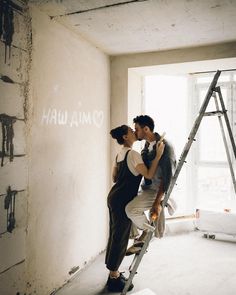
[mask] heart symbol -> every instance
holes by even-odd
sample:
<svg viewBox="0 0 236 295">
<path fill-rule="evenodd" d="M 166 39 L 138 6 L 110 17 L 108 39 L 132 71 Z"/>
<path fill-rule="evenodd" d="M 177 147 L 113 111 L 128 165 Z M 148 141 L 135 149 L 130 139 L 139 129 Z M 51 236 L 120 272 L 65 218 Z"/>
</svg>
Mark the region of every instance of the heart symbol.
<svg viewBox="0 0 236 295">
<path fill-rule="evenodd" d="M 100 128 L 103 122 L 104 116 L 103 111 L 99 111 L 95 110 L 93 112 L 93 121 L 96 127 Z"/>
</svg>

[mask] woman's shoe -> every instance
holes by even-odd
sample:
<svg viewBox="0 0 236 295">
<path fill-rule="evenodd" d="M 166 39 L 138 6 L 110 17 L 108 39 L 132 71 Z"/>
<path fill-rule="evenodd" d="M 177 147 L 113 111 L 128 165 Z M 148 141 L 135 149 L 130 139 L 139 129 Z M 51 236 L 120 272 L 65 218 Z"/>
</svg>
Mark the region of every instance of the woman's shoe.
<svg viewBox="0 0 236 295">
<path fill-rule="evenodd" d="M 107 281 L 107 287 L 108 291 L 113 292 L 122 292 L 125 286 L 126 282 L 126 281 L 125 277 L 121 274 L 120 275 L 118 278 L 111 278 L 110 275 Z M 128 291 L 131 291 L 133 288 L 134 286 L 131 282 L 131 286 L 130 284 Z"/>
</svg>

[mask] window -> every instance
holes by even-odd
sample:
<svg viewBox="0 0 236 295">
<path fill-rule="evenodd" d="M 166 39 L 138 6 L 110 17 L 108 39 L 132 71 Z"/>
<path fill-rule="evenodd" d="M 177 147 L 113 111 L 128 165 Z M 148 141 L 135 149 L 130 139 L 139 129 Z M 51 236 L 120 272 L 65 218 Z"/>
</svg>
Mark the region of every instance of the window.
<svg viewBox="0 0 236 295">
<path fill-rule="evenodd" d="M 180 76 L 162 75 L 150 76 L 145 77 L 145 113 L 151 116 L 155 122 L 155 130 L 160 134 L 166 132 L 165 138 L 172 144 L 175 150 L 177 161 L 180 156 L 187 137 L 187 127 L 188 105 L 187 97 L 188 91 L 188 79 L 187 75 Z M 184 166 L 178 179 L 172 194 L 178 204 L 178 209 L 175 215 L 180 215 L 187 211 L 187 168 Z"/>
<path fill-rule="evenodd" d="M 226 154 L 224 143 L 218 118 L 214 115 L 209 117 L 204 117 L 200 125 L 197 138 L 197 147 L 195 156 L 196 166 L 196 179 L 197 183 L 196 188 L 196 198 L 195 206 L 200 208 L 220 210 L 221 211 L 226 208 L 231 206 L 235 198 L 235 193 L 233 189 L 232 180 Z M 236 76 L 234 72 L 223 72 L 220 77 L 217 86 L 220 86 L 224 102 L 231 125 L 232 130 L 234 127 L 234 118 L 233 106 L 235 103 L 235 78 Z M 213 76 L 212 74 L 206 74 L 204 75 L 195 75 L 195 97 L 197 101 L 197 109 L 194 110 L 196 115 L 205 97 Z M 208 112 L 215 111 L 216 107 L 214 98 L 212 97 L 206 111 Z M 228 144 L 229 149 L 233 150 L 228 136 L 228 131 L 222 118 L 222 120 Z M 235 164 L 234 156 L 231 156 L 231 160 L 234 166 Z"/>
<path fill-rule="evenodd" d="M 203 208 L 220 210 L 230 206 L 235 199 L 235 194 L 233 186 L 220 127 L 217 116 L 206 116 L 202 120 L 196 136 L 197 141 L 193 143 L 187 157 L 187 163 L 183 167 L 177 180 L 177 184 L 172 193 L 178 205 L 178 209 L 175 215 L 187 214 L 194 211 L 197 208 Z M 156 131 L 161 134 L 165 131 L 167 139 L 173 144 L 176 154 L 178 160 L 187 141 L 189 133 L 192 128 L 208 90 L 215 73 L 207 73 L 205 74 L 167 75 L 146 76 L 144 79 L 144 95 L 145 99 L 144 108 L 144 113 L 150 115 L 155 120 L 156 126 Z M 236 72 L 222 72 L 217 85 L 221 87 L 222 94 L 233 133 L 235 135 L 236 99 Z M 216 111 L 215 99 L 212 97 L 207 108 L 207 112 Z M 228 139 L 228 147 L 232 150 L 230 141 Z M 227 128 L 224 126 L 225 131 L 228 137 Z M 232 156 L 233 165 L 235 165 L 234 157 Z"/>
</svg>

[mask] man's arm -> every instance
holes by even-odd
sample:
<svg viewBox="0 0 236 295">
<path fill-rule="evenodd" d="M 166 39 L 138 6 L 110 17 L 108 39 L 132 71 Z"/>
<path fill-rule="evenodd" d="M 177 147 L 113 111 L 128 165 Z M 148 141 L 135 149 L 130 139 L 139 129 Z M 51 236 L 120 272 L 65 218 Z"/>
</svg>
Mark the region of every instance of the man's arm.
<svg viewBox="0 0 236 295">
<path fill-rule="evenodd" d="M 142 175 L 147 179 L 152 179 L 155 173 L 158 166 L 159 161 L 161 158 L 164 151 L 165 145 L 163 142 L 163 138 L 160 142 L 159 140 L 158 143 L 156 145 L 156 155 L 155 157 L 152 161 L 151 165 L 149 169 L 143 164 L 138 164 L 135 168 L 138 173 Z"/>
</svg>

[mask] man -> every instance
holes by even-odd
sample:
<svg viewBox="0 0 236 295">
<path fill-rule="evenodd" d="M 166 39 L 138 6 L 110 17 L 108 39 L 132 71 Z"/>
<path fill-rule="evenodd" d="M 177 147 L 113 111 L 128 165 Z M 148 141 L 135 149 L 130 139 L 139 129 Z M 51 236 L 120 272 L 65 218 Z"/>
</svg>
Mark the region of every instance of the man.
<svg viewBox="0 0 236 295">
<path fill-rule="evenodd" d="M 173 148 L 164 139 L 165 148 L 159 163 L 154 177 L 150 180 L 144 178 L 141 185 L 141 189 L 137 197 L 134 198 L 126 207 L 126 214 L 139 229 L 143 231 L 142 235 L 135 241 L 134 245 L 127 250 L 127 255 L 135 254 L 138 251 L 140 251 L 140 246 L 144 243 L 147 232 L 144 227 L 144 223 L 148 223 L 148 220 L 144 212 L 145 211 L 150 210 L 151 216 L 156 217 L 160 214 L 161 206 L 160 206 L 162 198 L 165 192 L 167 192 L 173 173 L 173 168 L 175 168 L 176 163 Z M 147 167 L 150 167 L 151 162 L 155 157 L 156 144 L 161 138 L 159 134 L 154 132 L 154 122 L 152 118 L 146 115 L 141 115 L 133 119 L 135 126 L 135 131 L 136 135 L 139 140 L 146 140 L 145 146 L 141 153 L 144 162 Z"/>
</svg>

